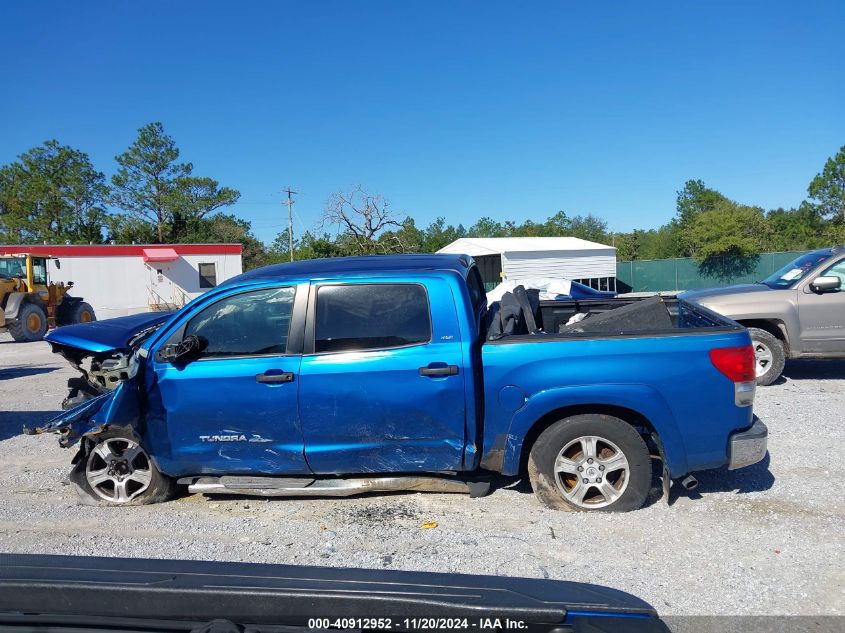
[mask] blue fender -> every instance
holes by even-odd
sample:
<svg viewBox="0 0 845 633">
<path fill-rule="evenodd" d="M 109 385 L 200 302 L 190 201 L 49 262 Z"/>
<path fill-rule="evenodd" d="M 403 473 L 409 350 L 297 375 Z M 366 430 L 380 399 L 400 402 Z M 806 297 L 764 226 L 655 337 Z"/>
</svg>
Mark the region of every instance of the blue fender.
<svg viewBox="0 0 845 633">
<path fill-rule="evenodd" d="M 582 405 L 610 405 L 629 409 L 641 415 L 651 423 L 663 446 L 667 466 L 672 474 L 682 475 L 688 473 L 686 450 L 671 411 L 664 399 L 655 389 L 643 384 L 601 384 L 597 385 L 578 385 L 544 390 L 530 397 L 522 408 L 514 414 L 509 428 L 502 467 L 502 474 L 511 475 L 518 473 L 524 440 L 533 425 L 550 413 L 566 407 Z"/>
<path fill-rule="evenodd" d="M 134 387 L 134 378 L 120 383 L 113 391 L 100 395 L 56 416 L 44 424 L 33 429 L 24 426 L 23 433 L 28 434 L 55 433 L 60 435 L 59 444 L 65 448 L 71 447 L 84 437 L 92 437 L 104 431 L 111 426 L 135 428 L 139 420 L 139 409 Z"/>
</svg>

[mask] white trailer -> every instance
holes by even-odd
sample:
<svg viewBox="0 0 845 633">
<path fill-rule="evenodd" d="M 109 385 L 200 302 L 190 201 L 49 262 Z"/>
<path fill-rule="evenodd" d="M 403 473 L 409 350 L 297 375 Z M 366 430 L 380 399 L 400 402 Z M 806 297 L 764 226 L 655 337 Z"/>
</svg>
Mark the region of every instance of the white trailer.
<svg viewBox="0 0 845 633">
<path fill-rule="evenodd" d="M 614 247 L 572 237 L 507 237 L 503 238 L 460 238 L 437 252 L 441 253 L 464 254 L 474 257 L 486 286 L 489 290 L 504 279 L 551 278 L 577 281 L 598 290 L 616 290 L 616 251 Z"/>
<path fill-rule="evenodd" d="M 175 309 L 226 280 L 242 272 L 242 244 L 167 244 L 160 245 L 0 245 L 0 254 L 26 252 L 58 258 L 60 266 L 52 259 L 49 263 L 49 275 L 52 282 L 74 283 L 72 295 L 83 297 L 94 309 L 99 320 L 149 311 Z"/>
</svg>

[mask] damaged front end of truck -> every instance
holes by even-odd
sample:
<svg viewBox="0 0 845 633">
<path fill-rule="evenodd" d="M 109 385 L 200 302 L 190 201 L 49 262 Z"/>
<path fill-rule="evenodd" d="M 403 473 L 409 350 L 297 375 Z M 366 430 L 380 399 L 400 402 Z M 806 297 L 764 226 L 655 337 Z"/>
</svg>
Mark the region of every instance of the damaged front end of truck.
<svg viewBox="0 0 845 633">
<path fill-rule="evenodd" d="M 134 434 L 139 421 L 138 397 L 133 375 L 133 379 L 121 382 L 115 390 L 99 395 L 65 411 L 41 425 L 34 427 L 23 427 L 23 433 L 29 435 L 51 433 L 59 435 L 59 444 L 64 448 L 71 448 L 85 439 L 93 440 L 98 436 L 110 429 Z"/>
<path fill-rule="evenodd" d="M 153 312 L 140 314 L 94 322 L 68 326 L 51 331 L 45 338 L 54 352 L 66 359 L 82 375 L 68 379 L 68 393 L 62 403 L 62 409 L 71 410 L 81 404 L 111 392 L 129 378 L 133 356 L 141 345 L 173 316 L 174 312 Z"/>
<path fill-rule="evenodd" d="M 152 480 L 154 468 L 151 459 L 141 447 L 141 420 L 138 389 L 134 375 L 121 383 L 111 392 L 94 397 L 34 428 L 24 427 L 23 432 L 29 435 L 52 433 L 58 435 L 60 447 L 78 449 L 71 461 L 73 467 L 68 476 L 84 502 L 131 502 L 134 496 L 148 487 Z"/>
<path fill-rule="evenodd" d="M 70 380 L 71 395 L 63 403 L 64 412 L 40 425 L 22 429 L 25 434 L 58 434 L 60 447 L 78 449 L 71 461 L 73 467 L 68 477 L 85 503 L 132 504 L 140 501 L 141 495 L 150 491 L 163 498 L 168 484 L 159 472 L 151 457 L 143 448 L 144 422 L 142 411 L 145 390 L 140 346 L 171 317 L 171 314 L 145 315 L 64 328 L 49 335 L 47 339 L 55 352 L 68 359 L 84 376 Z M 97 381 L 105 375 L 103 369 L 119 363 L 120 369 L 114 380 Z M 84 388 L 75 389 L 80 381 L 85 383 Z M 87 368 L 82 363 L 87 358 L 91 359 Z"/>
</svg>

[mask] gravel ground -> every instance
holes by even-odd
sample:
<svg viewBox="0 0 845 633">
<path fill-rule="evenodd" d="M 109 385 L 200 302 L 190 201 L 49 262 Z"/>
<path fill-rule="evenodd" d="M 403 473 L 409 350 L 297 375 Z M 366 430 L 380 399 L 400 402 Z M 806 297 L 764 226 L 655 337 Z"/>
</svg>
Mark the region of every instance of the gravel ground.
<svg viewBox="0 0 845 633">
<path fill-rule="evenodd" d="M 540 507 L 524 482 L 507 483 L 488 498 L 472 499 L 462 495 L 396 494 L 345 499 L 273 500 L 188 496 L 163 505 L 114 509 L 80 506 L 66 478 L 71 452 L 58 447 L 55 436 L 20 436 L 20 425 L 44 420 L 56 412 L 73 369 L 44 343 L 16 344 L 0 333 L 0 551 L 12 552 L 247 561 L 527 576 L 596 583 L 627 591 L 647 600 L 664 616 L 725 614 L 840 615 L 845 613 L 845 580 L 843 548 L 845 459 L 840 449 L 845 418 L 845 362 L 790 362 L 781 383 L 758 391 L 756 411 L 769 426 L 771 459 L 744 470 L 701 472 L 699 489 L 691 493 L 673 486 L 669 505 L 659 501 L 640 511 L 622 515 L 553 512 Z M 427 521 L 438 522 L 435 529 L 420 528 Z"/>
</svg>

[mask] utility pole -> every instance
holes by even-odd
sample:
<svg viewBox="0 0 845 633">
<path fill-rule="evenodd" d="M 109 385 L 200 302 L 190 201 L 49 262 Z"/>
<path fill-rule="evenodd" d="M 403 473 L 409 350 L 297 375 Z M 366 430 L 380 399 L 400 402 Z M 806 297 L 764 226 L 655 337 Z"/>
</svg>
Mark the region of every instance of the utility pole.
<svg viewBox="0 0 845 633">
<path fill-rule="evenodd" d="M 289 243 L 290 261 L 292 262 L 294 258 L 293 241 L 292 216 L 292 210 L 293 202 L 292 195 L 298 193 L 291 190 L 289 185 L 286 190 L 283 190 L 283 193 L 287 193 L 287 199 L 286 203 L 288 210 L 288 223 Z"/>
</svg>

